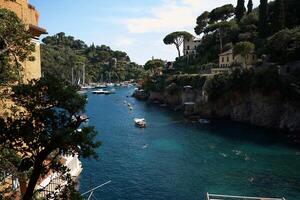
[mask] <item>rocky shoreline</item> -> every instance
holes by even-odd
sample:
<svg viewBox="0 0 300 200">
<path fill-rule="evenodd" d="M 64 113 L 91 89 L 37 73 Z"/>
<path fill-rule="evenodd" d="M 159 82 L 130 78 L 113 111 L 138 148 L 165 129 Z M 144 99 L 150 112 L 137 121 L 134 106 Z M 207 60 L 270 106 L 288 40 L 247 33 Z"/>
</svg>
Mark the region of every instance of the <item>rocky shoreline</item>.
<svg viewBox="0 0 300 200">
<path fill-rule="evenodd" d="M 300 102 L 293 101 L 283 102 L 276 92 L 268 96 L 256 91 L 251 91 L 242 94 L 238 92 L 234 92 L 229 96 L 225 96 L 214 101 L 209 100 L 205 92 L 200 89 L 194 89 L 190 86 L 186 86 L 175 93 L 168 90 L 167 88 L 163 91 L 151 91 L 147 92 L 143 90 L 136 90 L 133 95 L 136 99 L 149 102 L 152 102 L 165 105 L 175 110 L 180 110 L 187 118 L 209 118 L 214 119 L 224 118 L 239 122 L 246 123 L 262 127 L 286 131 L 297 134 L 300 134 Z"/>
</svg>

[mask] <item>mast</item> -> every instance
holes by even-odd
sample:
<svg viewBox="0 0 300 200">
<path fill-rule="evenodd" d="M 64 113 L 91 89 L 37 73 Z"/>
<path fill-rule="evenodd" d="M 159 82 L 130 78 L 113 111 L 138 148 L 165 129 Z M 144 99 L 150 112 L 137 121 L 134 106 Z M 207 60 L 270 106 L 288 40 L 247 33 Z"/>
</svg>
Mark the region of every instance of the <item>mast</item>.
<svg viewBox="0 0 300 200">
<path fill-rule="evenodd" d="M 82 77 L 83 75 L 82 80 L 82 85 L 85 85 L 85 64 L 83 64 L 83 71 L 82 69 L 83 74 Z"/>
<path fill-rule="evenodd" d="M 74 68 L 72 66 L 71 74 L 72 78 L 71 82 L 72 80 L 72 84 L 74 84 Z"/>
</svg>

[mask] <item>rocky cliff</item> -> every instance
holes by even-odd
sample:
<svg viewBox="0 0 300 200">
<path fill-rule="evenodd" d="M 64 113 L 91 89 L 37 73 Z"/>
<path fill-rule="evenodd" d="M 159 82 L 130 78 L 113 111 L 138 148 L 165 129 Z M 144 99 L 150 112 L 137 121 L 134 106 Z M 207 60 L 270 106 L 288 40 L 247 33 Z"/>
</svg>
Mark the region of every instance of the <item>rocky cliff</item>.
<svg viewBox="0 0 300 200">
<path fill-rule="evenodd" d="M 167 89 L 163 91 L 157 92 L 150 91 L 144 99 L 151 102 L 156 102 L 168 104 L 171 108 L 181 109 L 186 116 L 195 116 L 211 118 L 228 118 L 235 121 L 248 123 L 259 126 L 278 129 L 288 130 L 292 132 L 300 132 L 300 102 L 294 101 L 288 101 L 284 102 L 280 96 L 275 92 L 269 95 L 265 95 L 256 91 L 250 91 L 247 93 L 232 92 L 231 95 L 227 95 L 216 100 L 209 100 L 205 92 L 201 90 L 189 87 L 183 88 L 173 94 Z"/>
</svg>

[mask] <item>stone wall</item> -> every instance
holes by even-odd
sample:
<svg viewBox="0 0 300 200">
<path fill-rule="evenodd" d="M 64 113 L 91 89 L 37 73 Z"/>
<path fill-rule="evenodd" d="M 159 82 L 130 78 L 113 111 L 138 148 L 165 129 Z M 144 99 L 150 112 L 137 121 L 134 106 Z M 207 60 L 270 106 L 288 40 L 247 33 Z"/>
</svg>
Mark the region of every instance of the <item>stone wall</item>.
<svg viewBox="0 0 300 200">
<path fill-rule="evenodd" d="M 16 0 L 15 2 L 7 0 L 0 0 L 0 6 L 1 8 L 5 8 L 12 11 L 16 13 L 19 18 L 27 25 L 31 24 L 37 26 L 38 26 L 39 18 L 39 14 L 38 12 L 32 5 L 28 4 L 28 0 Z"/>
<path fill-rule="evenodd" d="M 15 2 L 7 0 L 0 0 L 0 8 L 5 8 L 14 12 L 15 12 L 18 17 L 22 20 L 25 25 L 29 28 L 29 25 L 33 25 L 34 27 L 38 27 L 39 19 L 39 14 L 37 10 L 33 6 L 28 3 L 28 0 L 16 0 Z M 32 39 L 32 41 L 35 45 L 35 52 L 33 52 L 33 56 L 35 57 L 35 61 L 27 61 L 23 63 L 23 68 L 24 82 L 26 82 L 29 80 L 35 79 L 39 79 L 41 76 L 41 66 L 40 49 L 40 45 L 38 40 L 36 39 Z M 34 38 L 39 37 L 37 36 L 33 36 Z"/>
</svg>

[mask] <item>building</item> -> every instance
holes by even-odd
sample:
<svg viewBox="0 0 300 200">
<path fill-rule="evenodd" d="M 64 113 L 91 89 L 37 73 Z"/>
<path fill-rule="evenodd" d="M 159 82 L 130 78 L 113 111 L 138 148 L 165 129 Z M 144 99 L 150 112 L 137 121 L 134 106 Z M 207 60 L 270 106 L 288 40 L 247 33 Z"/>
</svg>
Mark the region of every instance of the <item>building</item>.
<svg viewBox="0 0 300 200">
<path fill-rule="evenodd" d="M 184 56 L 191 55 L 196 55 L 197 51 L 196 51 L 198 46 L 201 42 L 201 40 L 197 38 L 194 37 L 190 39 L 185 39 L 183 42 L 183 52 Z"/>
<path fill-rule="evenodd" d="M 244 57 L 243 59 L 241 55 L 234 55 L 233 53 L 233 49 L 231 49 L 227 51 L 220 54 L 219 55 L 219 67 L 222 68 L 227 68 L 231 66 L 235 63 L 240 63 L 240 64 L 244 63 Z M 246 56 L 245 60 L 246 68 L 249 68 L 253 66 L 257 63 L 257 57 L 255 53 L 253 52 Z"/>
<path fill-rule="evenodd" d="M 233 53 L 233 49 L 228 50 L 220 54 L 219 55 L 219 67 L 217 68 L 212 68 L 211 71 L 212 74 L 223 73 L 229 73 L 234 69 L 241 65 L 245 65 L 246 66 L 242 66 L 247 69 L 253 67 L 257 62 L 257 55 L 253 52 L 246 56 L 245 61 L 244 58 L 240 55 L 234 55 Z M 236 67 L 235 65 L 236 63 Z"/>
<path fill-rule="evenodd" d="M 35 45 L 35 52 L 33 52 L 33 56 L 35 57 L 35 61 L 25 61 L 23 64 L 23 77 L 25 82 L 29 80 L 41 78 L 41 66 L 40 51 L 40 47 L 39 38 L 41 34 L 45 34 L 46 30 L 38 26 L 39 22 L 39 13 L 35 8 L 35 7 L 28 3 L 28 0 L 13 0 L 15 1 L 7 0 L 0 0 L 0 8 L 4 8 L 12 11 L 16 13 L 17 16 L 21 19 L 28 29 L 32 36 L 32 41 Z"/>
</svg>

